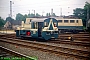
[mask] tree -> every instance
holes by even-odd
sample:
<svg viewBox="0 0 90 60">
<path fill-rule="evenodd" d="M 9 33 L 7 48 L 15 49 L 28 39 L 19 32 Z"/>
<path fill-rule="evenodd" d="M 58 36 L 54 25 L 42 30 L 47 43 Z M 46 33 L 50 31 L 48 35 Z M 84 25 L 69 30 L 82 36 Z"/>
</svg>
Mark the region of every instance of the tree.
<svg viewBox="0 0 90 60">
<path fill-rule="evenodd" d="M 46 16 L 50 17 L 51 16 L 50 13 L 46 13 Z"/>
<path fill-rule="evenodd" d="M 30 16 L 31 17 L 35 17 L 35 14 L 31 13 Z"/>
<path fill-rule="evenodd" d="M 27 20 L 25 19 L 29 17 L 25 14 L 26 15 L 24 15 L 22 20 L 25 22 Z"/>
<path fill-rule="evenodd" d="M 85 10 L 81 8 L 77 8 L 73 11 L 75 12 L 73 13 L 75 17 L 77 17 L 81 19 L 82 19 L 84 27 L 86 24 L 86 17 Z"/>
<path fill-rule="evenodd" d="M 36 12 L 36 17 L 40 17 L 41 15 L 37 13 Z"/>
<path fill-rule="evenodd" d="M 54 16 L 56 16 L 54 12 L 52 16 L 56 17 Z"/>
<path fill-rule="evenodd" d="M 47 12 L 46 15 L 47 16 L 49 16 Z"/>
<path fill-rule="evenodd" d="M 48 14 L 50 16 L 51 16 L 49 12 Z"/>
<path fill-rule="evenodd" d="M 80 8 L 76 8 L 74 11 L 74 13 L 73 13 L 76 17 L 81 18 L 84 16 L 84 11 L 85 13 L 84 9 Z"/>
<path fill-rule="evenodd" d="M 30 18 L 31 16 L 31 14 L 27 14 L 29 15 L 26 17 Z"/>
<path fill-rule="evenodd" d="M 23 20 L 23 15 L 19 13 L 17 14 L 16 15 L 16 20 Z"/>
<path fill-rule="evenodd" d="M 4 26 L 3 25 L 5 24 L 5 22 L 0 16 L 0 28 Z"/>
<path fill-rule="evenodd" d="M 83 20 L 83 25 L 86 26 L 87 13 L 87 9 L 89 9 L 90 9 L 90 7 L 90 3 L 86 2 L 83 10 L 82 8 L 77 8 L 75 9 L 73 15 L 74 13 L 74 16 L 79 18 Z M 89 11 L 89 20 L 90 18 L 90 10 Z M 87 7 L 88 7 L 89 8 L 87 8 Z"/>
<path fill-rule="evenodd" d="M 89 14 L 90 12 L 90 3 L 86 2 L 85 3 L 84 9 L 86 10 L 89 9 Z"/>
<path fill-rule="evenodd" d="M 90 3 L 86 2 L 86 3 L 84 7 L 85 13 L 85 17 L 87 17 L 87 13 L 89 14 L 89 20 L 90 18 Z M 87 12 L 87 11 L 88 11 L 89 12 Z"/>
<path fill-rule="evenodd" d="M 15 19 L 10 18 L 12 17 L 7 17 L 6 19 L 6 23 L 7 21 L 11 22 Z"/>
</svg>

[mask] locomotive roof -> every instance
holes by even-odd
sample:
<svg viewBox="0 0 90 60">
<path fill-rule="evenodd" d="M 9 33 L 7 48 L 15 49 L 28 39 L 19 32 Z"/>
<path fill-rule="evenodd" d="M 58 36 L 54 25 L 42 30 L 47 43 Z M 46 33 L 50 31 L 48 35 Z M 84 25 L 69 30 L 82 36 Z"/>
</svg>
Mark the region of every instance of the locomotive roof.
<svg viewBox="0 0 90 60">
<path fill-rule="evenodd" d="M 80 19 L 58 19 L 57 17 L 57 20 L 82 20 Z"/>
<path fill-rule="evenodd" d="M 35 18 L 37 19 L 32 19 L 32 22 L 44 22 L 45 19 L 48 19 L 46 18 Z"/>
</svg>

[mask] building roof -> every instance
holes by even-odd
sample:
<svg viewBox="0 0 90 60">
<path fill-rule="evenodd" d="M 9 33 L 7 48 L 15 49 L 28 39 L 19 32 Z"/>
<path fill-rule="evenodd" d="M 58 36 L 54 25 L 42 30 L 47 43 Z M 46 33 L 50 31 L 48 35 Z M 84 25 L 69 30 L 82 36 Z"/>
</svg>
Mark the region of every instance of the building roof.
<svg viewBox="0 0 90 60">
<path fill-rule="evenodd" d="M 8 26 L 9 28 L 11 24 L 8 20 L 5 25 L 3 26 L 7 28 Z"/>
<path fill-rule="evenodd" d="M 11 20 L 13 21 L 8 21 L 13 25 L 21 25 L 21 22 L 23 21 L 19 20 Z"/>
<path fill-rule="evenodd" d="M 21 22 L 23 21 L 18 20 L 14 20 L 12 21 L 7 21 L 4 26 L 5 27 L 11 27 L 11 25 L 15 25 L 13 26 L 17 25 L 21 25 Z"/>
<path fill-rule="evenodd" d="M 21 25 L 21 22 L 23 21 L 19 20 L 16 20 L 12 21 L 12 24 L 15 25 Z"/>
</svg>

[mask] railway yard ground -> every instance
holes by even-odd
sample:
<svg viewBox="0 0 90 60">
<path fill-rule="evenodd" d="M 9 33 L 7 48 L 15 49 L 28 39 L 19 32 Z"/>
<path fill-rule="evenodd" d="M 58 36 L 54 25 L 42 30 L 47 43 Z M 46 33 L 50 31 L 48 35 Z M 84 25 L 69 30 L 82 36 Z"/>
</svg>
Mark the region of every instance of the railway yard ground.
<svg viewBox="0 0 90 60">
<path fill-rule="evenodd" d="M 3 34 L 14 34 L 16 32 L 13 30 L 1 30 L 0 33 Z"/>
<path fill-rule="evenodd" d="M 30 39 L 20 39 L 15 37 L 15 32 L 13 31 L 0 31 L 0 57 L 5 57 L 5 58 L 7 57 L 12 58 L 16 57 L 20 56 L 18 57 L 22 57 L 31 58 L 28 60 L 90 60 L 90 33 L 88 32 L 81 32 L 76 34 L 68 33 L 59 34 L 59 35 L 58 39 L 55 39 L 45 42 L 36 41 L 37 40 L 33 39 L 34 41 L 30 41 Z M 9 51 L 6 50 L 11 50 Z"/>
</svg>

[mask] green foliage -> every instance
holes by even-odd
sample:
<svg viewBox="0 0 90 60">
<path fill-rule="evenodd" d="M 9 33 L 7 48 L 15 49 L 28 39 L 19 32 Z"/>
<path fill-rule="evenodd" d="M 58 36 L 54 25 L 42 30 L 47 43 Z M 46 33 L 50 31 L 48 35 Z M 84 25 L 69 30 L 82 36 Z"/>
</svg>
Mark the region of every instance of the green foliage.
<svg viewBox="0 0 90 60">
<path fill-rule="evenodd" d="M 51 16 L 50 13 L 46 13 L 46 16 Z"/>
<path fill-rule="evenodd" d="M 17 14 L 16 15 L 16 20 L 23 20 L 23 15 L 19 13 Z"/>
<path fill-rule="evenodd" d="M 11 22 L 15 19 L 10 18 L 12 17 L 7 17 L 6 19 L 6 23 L 7 21 Z"/>
<path fill-rule="evenodd" d="M 47 12 L 46 15 L 47 16 L 49 16 Z"/>
<path fill-rule="evenodd" d="M 56 17 L 54 16 L 56 16 L 54 12 L 52 16 Z"/>
<path fill-rule="evenodd" d="M 48 14 L 50 16 L 51 16 L 49 12 Z"/>
<path fill-rule="evenodd" d="M 28 14 L 27 17 L 30 18 L 31 16 L 31 14 Z"/>
<path fill-rule="evenodd" d="M 74 13 L 74 16 L 79 18 L 83 20 L 83 25 L 86 26 L 87 14 L 87 9 L 89 9 L 89 20 L 90 18 L 90 3 L 86 2 L 84 8 L 83 9 L 81 8 L 77 8 L 75 9 L 73 15 Z"/>
<path fill-rule="evenodd" d="M 84 9 L 87 10 L 87 6 L 89 10 L 89 14 L 90 12 L 90 3 L 86 2 L 85 3 Z"/>
<path fill-rule="evenodd" d="M 41 15 L 37 13 L 36 12 L 36 17 L 40 17 Z"/>
<path fill-rule="evenodd" d="M 4 26 L 5 22 L 0 16 L 0 28 Z"/>
<path fill-rule="evenodd" d="M 35 17 L 35 14 L 31 13 L 30 16 L 31 17 Z"/>
<path fill-rule="evenodd" d="M 16 14 L 16 20 L 18 20 L 25 21 L 26 19 L 27 18 L 38 17 L 41 15 L 37 13 L 36 12 L 36 17 L 35 14 L 32 13 L 27 15 L 28 14 L 22 15 L 21 13 L 17 13 L 19 14 Z"/>
<path fill-rule="evenodd" d="M 81 8 L 77 8 L 73 11 L 75 12 L 73 13 L 76 17 L 81 18 L 85 15 L 84 12 L 85 14 L 85 10 Z"/>
<path fill-rule="evenodd" d="M 46 16 L 50 17 L 51 16 L 50 13 L 46 13 Z M 54 12 L 53 14 L 51 15 L 55 17 L 56 16 Z"/>
<path fill-rule="evenodd" d="M 87 17 L 86 12 L 84 9 L 80 8 L 76 8 L 74 11 L 74 13 L 73 13 L 75 17 L 77 17 L 83 20 L 83 24 L 85 27 L 86 23 L 86 17 L 87 19 L 86 15 Z"/>
<path fill-rule="evenodd" d="M 28 16 L 26 14 L 24 15 L 22 20 L 25 21 L 26 21 L 26 19 Z"/>
<path fill-rule="evenodd" d="M 86 2 L 85 7 L 84 5 L 85 14 L 87 15 L 87 11 L 88 9 L 89 17 L 90 20 L 90 3 Z M 86 16 L 86 17 L 87 17 L 88 16 Z"/>
</svg>

